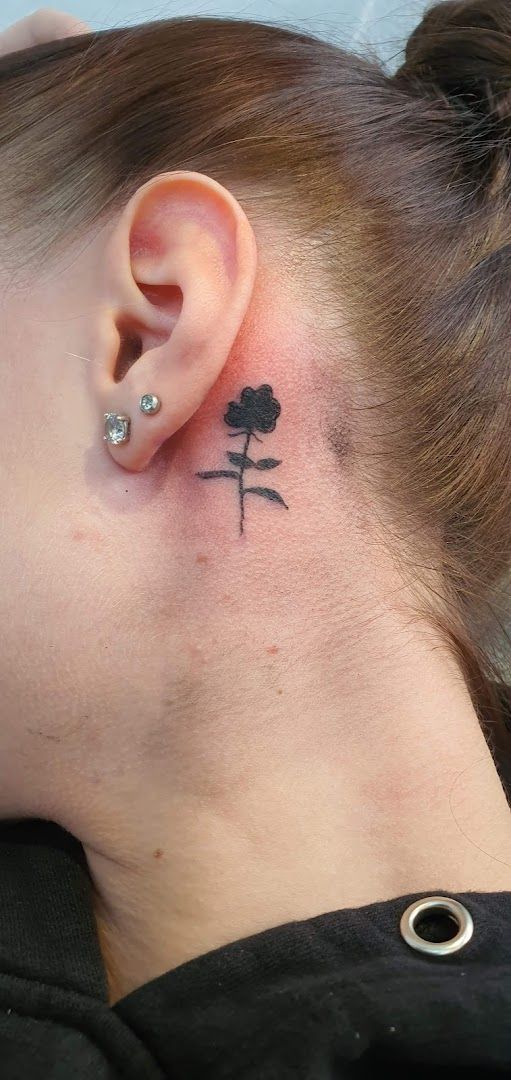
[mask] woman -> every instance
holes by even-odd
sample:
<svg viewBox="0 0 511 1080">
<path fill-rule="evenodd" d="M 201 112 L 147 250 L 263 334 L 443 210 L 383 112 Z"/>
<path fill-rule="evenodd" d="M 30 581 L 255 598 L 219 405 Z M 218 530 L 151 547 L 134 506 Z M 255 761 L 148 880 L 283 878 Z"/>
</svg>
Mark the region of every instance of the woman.
<svg viewBox="0 0 511 1080">
<path fill-rule="evenodd" d="M 506 580 L 511 538 L 510 178 L 511 3 L 468 0 L 435 6 L 411 39 L 397 75 L 304 34 L 242 21 L 181 19 L 66 38 L 5 54 L 0 63 L 2 154 L 0 265 L 5 379 L 1 397 L 2 511 L 2 836 L 0 1034 L 4 1077 L 333 1077 L 392 1075 L 488 1075 L 510 1066 L 511 824 L 505 789 Z"/>
</svg>

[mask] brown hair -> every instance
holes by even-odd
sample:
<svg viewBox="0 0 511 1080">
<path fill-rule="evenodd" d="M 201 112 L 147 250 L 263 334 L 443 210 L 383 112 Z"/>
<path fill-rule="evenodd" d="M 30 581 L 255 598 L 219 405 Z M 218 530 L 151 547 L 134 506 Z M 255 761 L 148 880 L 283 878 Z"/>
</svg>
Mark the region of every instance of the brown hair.
<svg viewBox="0 0 511 1080">
<path fill-rule="evenodd" d="M 347 440 L 340 405 L 329 408 L 329 440 L 385 506 L 387 524 L 405 551 L 414 549 L 413 573 L 422 590 L 424 608 L 456 655 L 481 720 L 496 733 L 504 712 L 508 639 L 503 625 L 511 540 L 511 210 L 511 5 L 505 0 L 455 0 L 436 5 L 411 37 L 403 66 L 393 75 L 372 59 L 358 57 L 307 35 L 255 22 L 185 18 L 105 31 L 32 48 L 0 60 L 2 262 L 16 268 L 15 250 L 22 251 L 24 263 L 56 252 L 122 206 L 141 182 L 168 168 L 197 169 L 232 187 L 251 216 L 278 218 L 307 242 L 314 265 L 328 276 L 330 310 L 347 319 L 356 346 Z M 343 355 L 343 377 L 350 363 Z"/>
</svg>

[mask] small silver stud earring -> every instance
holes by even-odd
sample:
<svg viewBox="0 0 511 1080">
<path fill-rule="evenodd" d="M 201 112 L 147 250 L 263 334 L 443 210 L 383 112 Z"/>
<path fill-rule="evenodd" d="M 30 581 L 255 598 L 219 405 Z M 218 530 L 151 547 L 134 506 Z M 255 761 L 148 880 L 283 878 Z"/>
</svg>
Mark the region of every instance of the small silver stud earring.
<svg viewBox="0 0 511 1080">
<path fill-rule="evenodd" d="M 151 394 L 144 394 L 140 399 L 139 404 L 140 410 L 147 415 L 152 415 L 158 412 L 161 407 L 161 401 L 157 395 Z"/>
<path fill-rule="evenodd" d="M 113 413 L 104 413 L 105 428 L 104 441 L 114 445 L 120 445 L 129 441 L 130 435 L 130 417 L 126 415 L 121 415 Z"/>
</svg>

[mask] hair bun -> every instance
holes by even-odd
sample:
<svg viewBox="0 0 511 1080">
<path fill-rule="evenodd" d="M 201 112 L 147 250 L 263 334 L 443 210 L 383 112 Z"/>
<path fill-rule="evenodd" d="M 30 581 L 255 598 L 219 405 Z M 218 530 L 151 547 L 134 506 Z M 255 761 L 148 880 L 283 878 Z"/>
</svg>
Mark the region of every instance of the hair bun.
<svg viewBox="0 0 511 1080">
<path fill-rule="evenodd" d="M 408 41 L 404 63 L 397 73 L 396 80 L 427 86 L 474 113 L 490 115 L 496 120 L 508 119 L 511 114 L 511 0 L 443 0 L 429 10 Z"/>
</svg>

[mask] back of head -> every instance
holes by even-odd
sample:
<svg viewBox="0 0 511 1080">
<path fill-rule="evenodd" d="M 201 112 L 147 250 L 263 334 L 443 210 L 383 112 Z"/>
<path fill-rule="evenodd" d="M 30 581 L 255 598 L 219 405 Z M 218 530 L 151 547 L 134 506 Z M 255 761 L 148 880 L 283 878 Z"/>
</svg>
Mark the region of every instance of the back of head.
<svg viewBox="0 0 511 1080">
<path fill-rule="evenodd" d="M 505 114 L 511 79 L 509 67 L 511 28 L 511 7 L 506 0 L 444 0 L 429 9 L 422 22 L 412 34 L 406 46 L 406 59 L 397 77 L 415 82 L 420 93 L 428 87 L 436 94 L 443 94 L 449 101 L 462 105 L 469 111 L 496 119 Z"/>
<path fill-rule="evenodd" d="M 456 238 L 469 256 L 472 264 L 458 280 L 457 297 L 467 296 L 467 326 L 474 315 L 483 335 L 479 359 L 481 375 L 480 395 L 476 404 L 482 415 L 487 411 L 488 454 L 481 448 L 480 464 L 490 463 L 490 447 L 500 393 L 504 423 L 500 431 L 501 453 L 494 442 L 495 461 L 504 464 L 509 442 L 506 436 L 504 414 L 508 407 L 511 387 L 508 336 L 508 292 L 511 281 L 511 8 L 510 0 L 444 0 L 431 6 L 407 42 L 404 61 L 395 77 L 395 84 L 422 102 L 428 100 L 450 117 L 453 136 L 449 141 L 453 151 L 449 184 L 459 184 L 466 190 Z M 487 617 L 481 604 L 482 597 L 476 586 L 472 595 L 465 593 L 465 606 L 472 631 L 499 662 L 505 684 L 495 685 L 509 727 L 509 690 L 510 666 L 508 631 L 510 616 L 508 586 L 509 582 L 508 527 L 493 516 L 490 504 L 494 489 L 488 475 L 487 498 L 480 501 L 481 514 L 485 503 L 494 542 L 506 549 L 500 577 L 501 590 L 495 606 L 496 593 L 487 593 Z M 485 542 L 489 556 L 492 541 L 489 530 Z M 500 500 L 504 509 L 506 498 L 504 483 Z M 447 267 L 438 265 L 440 280 Z M 469 437 L 467 432 L 466 453 L 470 459 Z M 466 348 L 467 368 L 472 349 Z M 498 706 L 487 714 L 496 718 Z M 469 407 L 471 398 L 467 395 L 463 402 Z M 457 317 L 454 303 L 450 317 Z M 460 250 L 456 243 L 453 256 Z"/>
<path fill-rule="evenodd" d="M 316 300 L 325 343 L 321 366 L 327 451 L 378 512 L 384 526 L 382 542 L 390 545 L 416 586 L 417 603 L 456 654 L 481 716 L 498 716 L 496 641 L 506 611 L 502 593 L 511 554 L 511 304 L 511 177 L 509 153 L 509 91 L 511 84 L 511 5 L 503 0 L 454 0 L 434 6 L 410 39 L 404 64 L 394 77 L 376 64 L 303 34 L 244 21 L 177 19 L 83 36 L 8 56 L 0 60 L 0 110 L 2 117 L 0 168 L 1 262 L 9 272 L 26 271 L 46 254 L 53 257 L 116 211 L 145 179 L 167 169 L 196 169 L 229 186 L 257 226 L 271 237 L 274 223 L 293 240 L 289 269 Z M 339 325 L 347 327 L 355 349 L 345 351 Z"/>
<path fill-rule="evenodd" d="M 431 8 L 408 41 L 405 61 L 398 74 L 398 81 L 413 88 L 420 97 L 428 93 L 434 98 L 442 98 L 464 118 L 470 130 L 469 159 L 474 167 L 478 159 L 482 165 L 507 163 L 510 146 L 511 126 L 511 5 L 505 0 L 445 0 Z"/>
</svg>

